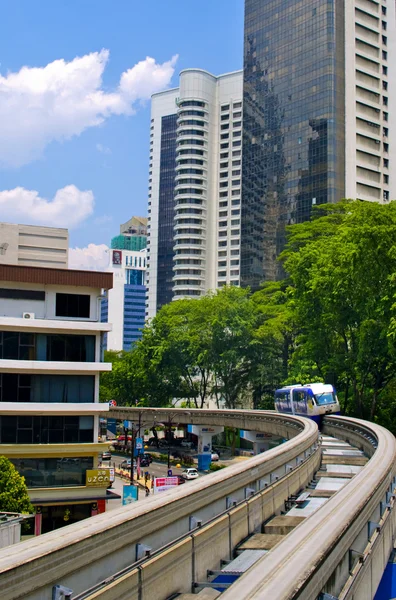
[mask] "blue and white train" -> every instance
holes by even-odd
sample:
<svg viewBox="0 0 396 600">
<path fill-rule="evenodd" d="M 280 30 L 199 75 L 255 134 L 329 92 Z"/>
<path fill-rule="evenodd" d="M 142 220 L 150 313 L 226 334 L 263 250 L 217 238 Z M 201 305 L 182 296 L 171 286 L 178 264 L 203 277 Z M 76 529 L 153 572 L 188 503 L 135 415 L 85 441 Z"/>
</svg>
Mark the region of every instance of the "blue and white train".
<svg viewBox="0 0 396 600">
<path fill-rule="evenodd" d="M 329 414 L 340 414 L 340 408 L 337 396 L 334 388 L 331 384 L 315 383 L 302 385 L 298 384 L 284 387 L 275 391 L 275 408 L 278 412 L 298 415 L 314 419 L 319 425 L 324 415 Z"/>
</svg>

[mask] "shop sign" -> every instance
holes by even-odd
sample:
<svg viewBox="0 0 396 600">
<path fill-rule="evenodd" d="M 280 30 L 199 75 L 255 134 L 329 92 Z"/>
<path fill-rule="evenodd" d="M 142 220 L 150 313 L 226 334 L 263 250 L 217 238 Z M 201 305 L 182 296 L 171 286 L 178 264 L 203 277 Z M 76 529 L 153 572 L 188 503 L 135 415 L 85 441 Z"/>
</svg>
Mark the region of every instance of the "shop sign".
<svg viewBox="0 0 396 600">
<path fill-rule="evenodd" d="M 86 487 L 95 487 L 106 488 L 111 484 L 111 478 L 110 469 L 95 469 L 91 470 L 86 470 Z"/>
</svg>

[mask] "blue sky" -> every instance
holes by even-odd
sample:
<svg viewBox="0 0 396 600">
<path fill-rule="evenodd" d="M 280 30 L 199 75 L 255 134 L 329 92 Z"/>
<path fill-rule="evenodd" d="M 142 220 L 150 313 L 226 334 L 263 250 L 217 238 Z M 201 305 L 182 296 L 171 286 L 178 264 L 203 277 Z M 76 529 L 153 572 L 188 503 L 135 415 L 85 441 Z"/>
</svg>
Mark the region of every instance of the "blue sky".
<svg viewBox="0 0 396 600">
<path fill-rule="evenodd" d="M 118 232 L 119 224 L 133 215 L 146 215 L 147 203 L 150 103 L 144 98 L 154 90 L 177 85 L 179 70 L 191 67 L 202 68 L 218 74 L 241 68 L 243 47 L 243 0 L 204 0 L 200 3 L 157 0 L 142 2 L 130 0 L 17 0 L 0 2 L 2 26 L 0 41 L 0 220 L 69 227 L 71 246 L 108 243 Z M 129 71 L 148 56 L 156 62 L 142 63 L 141 69 Z M 127 73 L 120 86 L 120 76 Z"/>
</svg>

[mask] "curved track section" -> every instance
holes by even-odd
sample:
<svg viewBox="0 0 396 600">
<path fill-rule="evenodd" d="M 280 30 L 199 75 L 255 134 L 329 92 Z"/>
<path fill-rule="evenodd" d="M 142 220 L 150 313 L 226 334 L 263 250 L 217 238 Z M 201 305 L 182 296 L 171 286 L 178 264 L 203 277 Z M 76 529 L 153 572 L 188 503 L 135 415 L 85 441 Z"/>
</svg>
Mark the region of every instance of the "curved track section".
<svg viewBox="0 0 396 600">
<path fill-rule="evenodd" d="M 111 416 L 121 419 L 136 420 L 140 415 L 143 423 L 171 421 L 181 423 L 236 426 L 246 429 L 273 433 L 288 439 L 283 445 L 222 471 L 208 475 L 159 497 L 154 496 L 142 502 L 105 513 L 0 551 L 0 587 L 2 600 L 51 600 L 53 585 L 61 584 L 72 589 L 74 596 L 133 563 L 136 559 L 136 548 L 149 546 L 153 551 L 170 543 L 191 531 L 191 518 L 198 514 L 204 523 L 225 511 L 228 500 L 239 502 L 253 491 L 264 497 L 273 510 L 278 510 L 285 500 L 308 482 L 320 464 L 320 450 L 317 427 L 313 422 L 301 418 L 260 411 L 227 411 L 152 409 L 114 409 Z M 234 535 L 238 538 L 239 521 L 234 522 Z"/>
<path fill-rule="evenodd" d="M 281 543 L 258 562 L 221 596 L 226 600 L 241 598 L 248 600 L 261 600 L 269 598 L 280 600 L 302 599 L 315 600 L 321 592 L 328 592 L 338 598 L 372 598 L 380 579 L 392 546 L 394 530 L 394 520 L 389 517 L 394 504 L 394 495 L 396 462 L 396 439 L 390 432 L 375 424 L 344 417 L 327 417 L 325 421 L 324 431 L 363 449 L 366 454 L 371 457 L 366 466 L 342 489 L 336 494 L 318 511 L 289 534 L 285 544 Z M 374 562 L 374 545 L 385 522 L 390 524 L 385 532 L 386 539 L 383 544 L 377 544 L 380 558 L 375 570 L 369 564 Z"/>
</svg>

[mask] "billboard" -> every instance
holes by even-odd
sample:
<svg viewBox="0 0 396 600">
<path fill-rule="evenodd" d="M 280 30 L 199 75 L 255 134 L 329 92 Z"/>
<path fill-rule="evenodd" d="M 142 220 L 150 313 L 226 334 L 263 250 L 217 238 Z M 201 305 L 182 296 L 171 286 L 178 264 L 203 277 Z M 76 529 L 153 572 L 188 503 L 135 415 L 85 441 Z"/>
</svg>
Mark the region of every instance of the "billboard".
<svg viewBox="0 0 396 600">
<path fill-rule="evenodd" d="M 156 477 L 154 480 L 154 494 L 166 491 L 178 485 L 178 477 Z"/>
<path fill-rule="evenodd" d="M 138 487 L 134 485 L 124 485 L 123 488 L 122 505 L 128 505 L 138 500 Z"/>
</svg>

